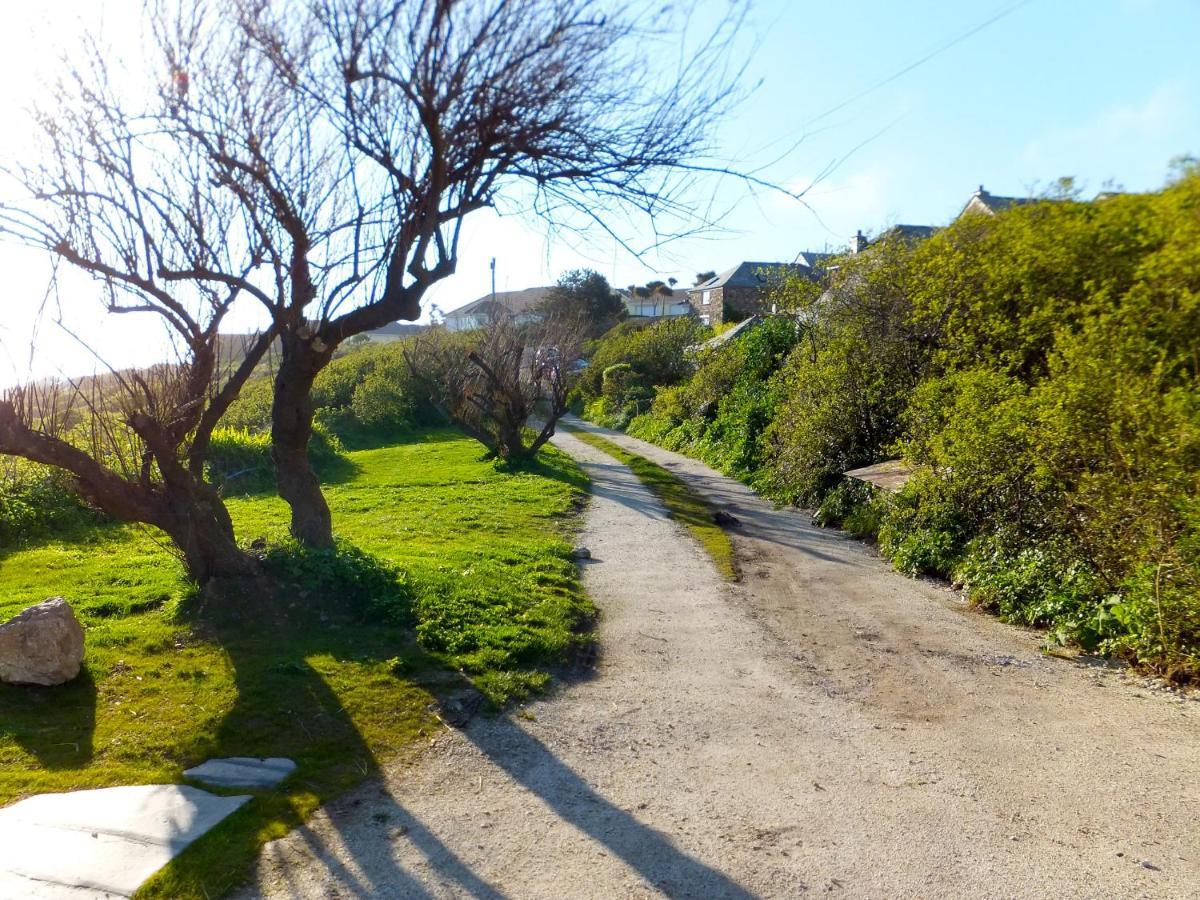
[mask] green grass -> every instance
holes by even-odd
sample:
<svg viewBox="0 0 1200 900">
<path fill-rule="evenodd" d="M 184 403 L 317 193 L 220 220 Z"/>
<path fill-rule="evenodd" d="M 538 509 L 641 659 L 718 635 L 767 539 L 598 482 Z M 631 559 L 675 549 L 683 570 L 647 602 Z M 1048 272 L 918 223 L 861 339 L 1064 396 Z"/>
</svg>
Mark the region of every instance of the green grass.
<svg viewBox="0 0 1200 900">
<path fill-rule="evenodd" d="M 723 578 L 734 582 L 739 578 L 732 544 L 727 533 L 713 521 L 714 509 L 670 471 L 598 435 L 578 429 L 568 429 L 573 436 L 626 464 L 644 485 L 648 487 L 665 505 L 672 517 L 683 524 L 709 555 Z"/>
<path fill-rule="evenodd" d="M 481 460 L 480 446 L 453 431 L 427 432 L 409 443 L 350 453 L 355 475 L 326 489 L 341 538 L 407 572 L 416 631 L 347 612 L 329 592 L 304 583 L 272 598 L 249 590 L 235 616 L 190 616 L 189 590 L 173 557 L 147 530 L 122 526 L 96 527 L 0 555 L 0 620 L 53 594 L 70 599 L 86 629 L 87 669 L 75 683 L 52 689 L 0 685 L 0 805 L 33 793 L 124 784 L 178 782 L 184 769 L 213 755 L 289 756 L 298 762 L 298 773 L 279 790 L 264 793 L 183 854 L 140 892 L 139 897 L 218 897 L 239 881 L 260 845 L 300 824 L 319 804 L 364 778 L 385 761 L 403 757 L 440 726 L 433 712 L 438 692 L 449 690 L 447 669 L 462 669 L 498 704 L 540 688 L 585 636 L 594 611 L 580 592 L 569 539 L 585 480 L 566 456 L 550 449 L 532 469 L 509 473 Z M 259 495 L 229 500 L 241 540 L 286 541 L 286 508 L 277 498 Z"/>
</svg>

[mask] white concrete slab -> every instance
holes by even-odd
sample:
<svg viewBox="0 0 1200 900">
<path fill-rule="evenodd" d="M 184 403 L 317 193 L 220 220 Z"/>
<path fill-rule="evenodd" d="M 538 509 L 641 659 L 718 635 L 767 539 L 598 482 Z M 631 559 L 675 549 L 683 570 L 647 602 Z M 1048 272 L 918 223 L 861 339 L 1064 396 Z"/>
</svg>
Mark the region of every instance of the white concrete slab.
<svg viewBox="0 0 1200 900">
<path fill-rule="evenodd" d="M 88 900 L 131 896 L 143 882 L 193 842 L 249 800 L 247 796 L 219 797 L 193 787 L 177 785 L 148 785 L 37 795 L 0 810 L 0 897 L 52 898 L 56 900 Z"/>
<path fill-rule="evenodd" d="M 213 759 L 185 771 L 185 777 L 212 787 L 233 788 L 272 788 L 284 780 L 298 768 L 294 761 L 284 758 L 258 758 L 234 757 Z"/>
</svg>

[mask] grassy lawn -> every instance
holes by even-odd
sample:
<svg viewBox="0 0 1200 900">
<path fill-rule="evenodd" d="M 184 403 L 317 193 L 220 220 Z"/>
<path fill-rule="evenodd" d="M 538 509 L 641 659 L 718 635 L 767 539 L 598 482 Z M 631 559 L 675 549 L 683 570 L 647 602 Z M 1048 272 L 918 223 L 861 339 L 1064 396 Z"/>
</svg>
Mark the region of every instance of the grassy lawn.
<svg viewBox="0 0 1200 900">
<path fill-rule="evenodd" d="M 680 479 L 668 470 L 637 454 L 631 452 L 605 438 L 583 430 L 567 428 L 573 436 L 627 465 L 644 485 L 650 489 L 663 502 L 671 516 L 684 525 L 709 555 L 723 578 L 734 582 L 738 577 L 733 548 L 727 533 L 713 521 L 714 510 L 703 498 L 696 494 Z"/>
<path fill-rule="evenodd" d="M 50 689 L 0 685 L 0 805 L 33 793 L 112 785 L 181 781 L 183 769 L 214 755 L 289 756 L 299 763 L 298 773 L 278 791 L 263 793 L 166 869 L 138 895 L 178 898 L 218 896 L 239 881 L 259 845 L 301 823 L 319 804 L 360 780 L 382 763 L 410 752 L 440 725 L 433 712 L 437 692 L 450 690 L 446 669 L 462 669 L 497 703 L 522 696 L 546 683 L 550 670 L 583 640 L 594 610 L 580 592 L 568 540 L 585 481 L 567 457 L 551 449 L 535 470 L 505 474 L 481 459 L 480 446 L 455 432 L 439 431 L 403 444 L 353 452 L 340 482 L 326 487 L 340 538 L 408 572 L 418 643 L 411 628 L 367 621 L 339 610 L 338 598 L 312 584 L 270 602 L 248 595 L 238 616 L 196 621 L 185 614 L 188 589 L 170 552 L 143 528 L 106 526 L 0 555 L 0 620 L 53 594 L 71 600 L 87 632 L 87 670 L 71 685 Z M 287 519 L 282 501 L 266 494 L 230 500 L 240 539 L 284 540 Z"/>
</svg>

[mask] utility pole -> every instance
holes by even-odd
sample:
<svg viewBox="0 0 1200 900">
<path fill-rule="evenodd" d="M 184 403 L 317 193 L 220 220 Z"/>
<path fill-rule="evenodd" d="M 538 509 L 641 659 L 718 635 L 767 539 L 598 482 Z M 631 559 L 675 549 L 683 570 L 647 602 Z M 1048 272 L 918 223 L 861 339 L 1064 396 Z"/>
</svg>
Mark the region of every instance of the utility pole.
<svg viewBox="0 0 1200 900">
<path fill-rule="evenodd" d="M 496 290 L 496 258 L 493 257 L 490 261 L 491 279 L 491 298 L 494 310 Z"/>
</svg>

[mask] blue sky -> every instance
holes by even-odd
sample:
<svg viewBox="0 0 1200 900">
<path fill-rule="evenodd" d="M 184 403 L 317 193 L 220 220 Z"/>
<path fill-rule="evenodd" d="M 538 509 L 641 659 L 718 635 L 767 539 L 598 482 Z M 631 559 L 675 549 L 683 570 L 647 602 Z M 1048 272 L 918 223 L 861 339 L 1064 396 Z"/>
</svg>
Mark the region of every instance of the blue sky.
<svg viewBox="0 0 1200 900">
<path fill-rule="evenodd" d="M 739 168 L 757 169 L 794 144 L 794 150 L 760 174 L 794 189 L 806 186 L 836 160 L 837 167 L 807 192 L 807 208 L 781 197 L 730 185 L 717 189 L 724 213 L 714 234 L 679 242 L 636 260 L 603 239 L 569 241 L 516 218 L 481 213 L 468 223 L 458 274 L 437 289 L 431 300 L 448 310 L 488 291 L 490 257 L 497 257 L 498 288 L 517 288 L 551 282 L 566 268 L 590 264 L 619 286 L 670 275 L 688 284 L 697 270 L 727 268 L 742 260 L 791 259 L 801 250 L 843 247 L 856 228 L 874 233 L 894 223 L 941 224 L 952 218 L 980 183 L 995 193 L 1025 195 L 1063 176 L 1077 177 L 1089 196 L 1109 182 L 1132 191 L 1161 186 L 1170 158 L 1200 149 L 1200 1 L 1184 0 L 1031 0 L 1027 3 L 860 0 L 850 3 L 761 0 L 754 4 L 742 43 L 748 55 L 747 84 L 762 82 L 727 120 L 711 125 L 721 155 Z M 0 384 L 28 374 L 91 372 L 94 362 L 45 322 L 31 369 L 29 345 L 46 273 L 38 259 L 0 248 L 0 265 L 16 273 L 0 324 Z M 144 361 L 161 352 L 150 330 L 135 330 L 135 339 L 103 322 L 95 299 L 82 287 L 70 300 L 107 361 L 116 364 Z M 7 86 L 0 110 L 5 116 L 27 99 L 31 42 L 19 13 L 0 38 L 0 77 Z M 108 16 L 117 21 L 137 13 L 135 0 L 109 0 Z M 900 71 L 998 15 L 997 20 L 902 75 Z M 83 0 L 49 0 L 49 16 L 89 7 Z M 721 9 L 721 0 L 710 0 L 709 14 Z"/>
</svg>

